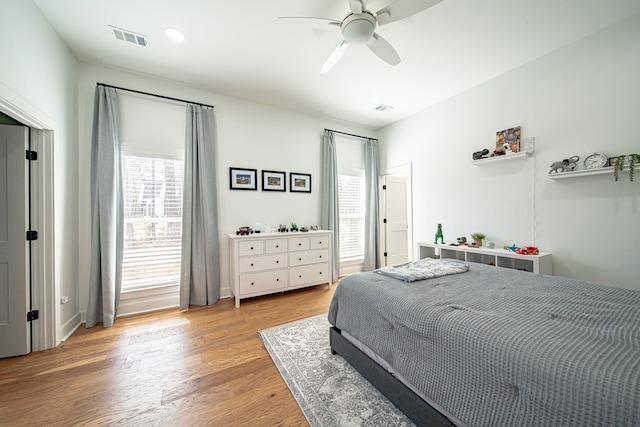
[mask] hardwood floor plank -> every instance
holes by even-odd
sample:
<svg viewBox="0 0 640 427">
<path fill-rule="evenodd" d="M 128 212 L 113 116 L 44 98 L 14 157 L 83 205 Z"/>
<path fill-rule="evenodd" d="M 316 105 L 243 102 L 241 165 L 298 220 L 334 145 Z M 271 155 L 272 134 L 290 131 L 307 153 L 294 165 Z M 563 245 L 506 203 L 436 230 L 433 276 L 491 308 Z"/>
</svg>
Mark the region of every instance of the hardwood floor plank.
<svg viewBox="0 0 640 427">
<path fill-rule="evenodd" d="M 57 348 L 16 358 L 0 359 L 0 425 L 21 426 L 44 425 L 54 426 L 125 425 L 129 426 L 170 425 L 240 425 L 305 426 L 307 422 L 257 334 L 259 330 L 326 312 L 336 286 L 329 291 L 325 285 L 285 293 L 244 300 L 237 310 L 232 299 L 225 299 L 206 307 L 192 307 L 183 313 L 176 309 L 119 318 L 111 328 L 96 327 L 89 329 L 82 327 Z"/>
</svg>

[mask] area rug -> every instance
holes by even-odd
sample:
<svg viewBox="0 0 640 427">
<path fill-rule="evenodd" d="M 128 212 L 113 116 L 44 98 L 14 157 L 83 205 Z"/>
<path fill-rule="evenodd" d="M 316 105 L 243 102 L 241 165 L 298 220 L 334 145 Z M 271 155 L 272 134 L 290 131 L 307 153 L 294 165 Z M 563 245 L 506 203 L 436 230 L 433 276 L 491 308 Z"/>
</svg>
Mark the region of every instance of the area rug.
<svg viewBox="0 0 640 427">
<path fill-rule="evenodd" d="M 257 332 L 311 426 L 412 426 L 413 424 L 392 404 L 340 356 L 331 354 L 329 340 L 329 323 L 326 313 Z"/>
</svg>

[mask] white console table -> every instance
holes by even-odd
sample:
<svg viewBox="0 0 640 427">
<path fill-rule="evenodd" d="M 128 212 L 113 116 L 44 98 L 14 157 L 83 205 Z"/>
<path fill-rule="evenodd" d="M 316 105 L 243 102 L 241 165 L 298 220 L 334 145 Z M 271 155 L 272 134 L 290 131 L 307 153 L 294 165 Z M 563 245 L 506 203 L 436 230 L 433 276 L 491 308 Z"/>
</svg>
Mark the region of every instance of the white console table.
<svg viewBox="0 0 640 427">
<path fill-rule="evenodd" d="M 438 256 L 442 259 L 454 259 L 472 262 L 495 265 L 501 267 L 523 270 L 541 274 L 552 275 L 552 254 L 540 252 L 538 255 L 523 255 L 504 249 L 491 249 L 484 247 L 454 246 L 443 244 L 418 243 L 418 251 L 420 260 L 428 257 L 433 258 Z"/>
</svg>

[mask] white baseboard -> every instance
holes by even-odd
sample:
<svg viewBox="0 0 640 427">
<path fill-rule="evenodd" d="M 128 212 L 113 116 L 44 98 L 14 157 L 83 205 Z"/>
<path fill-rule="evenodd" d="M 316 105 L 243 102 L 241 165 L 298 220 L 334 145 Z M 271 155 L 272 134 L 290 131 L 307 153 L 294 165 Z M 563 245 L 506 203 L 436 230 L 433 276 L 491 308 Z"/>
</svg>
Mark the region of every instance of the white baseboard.
<svg viewBox="0 0 640 427">
<path fill-rule="evenodd" d="M 75 315 L 60 328 L 59 335 L 62 337 L 61 342 L 66 341 L 77 329 L 83 322 L 82 313 L 79 312 Z"/>
</svg>

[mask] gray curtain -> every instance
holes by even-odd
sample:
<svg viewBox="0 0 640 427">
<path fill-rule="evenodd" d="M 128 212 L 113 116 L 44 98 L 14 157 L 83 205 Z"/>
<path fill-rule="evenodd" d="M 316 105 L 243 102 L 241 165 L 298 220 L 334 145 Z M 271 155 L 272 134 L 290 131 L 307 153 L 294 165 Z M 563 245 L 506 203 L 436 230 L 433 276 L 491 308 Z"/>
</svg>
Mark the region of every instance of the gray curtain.
<svg viewBox="0 0 640 427">
<path fill-rule="evenodd" d="M 322 157 L 322 187 L 321 210 L 321 225 L 322 229 L 333 231 L 333 251 L 331 279 L 334 283 L 339 277 L 340 258 L 339 251 L 339 221 L 338 198 L 338 179 L 337 158 L 334 132 L 325 129 L 323 138 Z"/>
<path fill-rule="evenodd" d="M 187 109 L 182 224 L 182 249 L 180 295 L 180 310 L 188 309 L 189 305 L 208 305 L 220 300 L 220 273 L 218 227 L 217 180 L 215 121 L 214 110 L 188 103 Z"/>
<path fill-rule="evenodd" d="M 120 296 L 122 271 L 124 214 L 123 207 L 122 166 L 119 132 L 119 101 L 115 89 L 97 86 L 95 92 L 92 138 L 91 169 L 91 262 L 86 328 L 91 328 L 101 321 L 104 327 L 111 327 L 117 315 Z"/>
<path fill-rule="evenodd" d="M 380 266 L 378 257 L 379 245 L 379 191 L 378 187 L 379 167 L 378 141 L 369 139 L 365 143 L 365 223 L 364 256 L 363 271 L 370 271 Z"/>
</svg>

